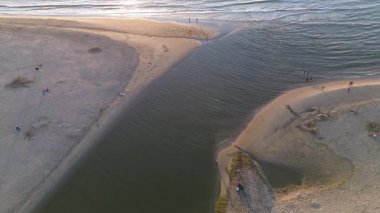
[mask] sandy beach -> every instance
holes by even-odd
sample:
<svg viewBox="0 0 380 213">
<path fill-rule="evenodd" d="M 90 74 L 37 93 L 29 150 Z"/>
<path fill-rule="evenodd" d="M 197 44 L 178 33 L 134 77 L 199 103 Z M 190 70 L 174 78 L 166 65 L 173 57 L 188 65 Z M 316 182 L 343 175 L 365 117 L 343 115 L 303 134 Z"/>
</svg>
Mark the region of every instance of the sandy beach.
<svg viewBox="0 0 380 213">
<path fill-rule="evenodd" d="M 113 18 L 45 17 L 1 17 L 0 22 L 2 46 L 0 50 L 2 61 L 0 72 L 0 114 L 2 118 L 0 125 L 1 138 L 0 143 L 0 212 L 30 212 L 62 178 L 67 171 L 93 146 L 96 140 L 115 118 L 132 103 L 134 98 L 153 80 L 157 78 L 196 48 L 201 45 L 200 40 L 210 39 L 217 35 L 215 31 L 198 26 L 148 20 L 117 19 Z M 15 129 L 16 125 L 20 127 L 20 132 Z"/>
<path fill-rule="evenodd" d="M 377 212 L 380 207 L 380 203 L 377 198 L 379 185 L 379 143 L 377 137 L 378 132 L 371 132 L 368 128 L 368 123 L 373 122 L 376 128 L 378 121 L 379 98 L 380 80 L 353 80 L 351 85 L 349 80 L 310 85 L 289 91 L 281 95 L 260 109 L 242 132 L 231 145 L 221 150 L 218 155 L 217 161 L 221 177 L 221 196 L 233 197 L 236 193 L 230 185 L 234 183 L 230 176 L 232 158 L 237 153 L 241 152 L 247 154 L 254 160 L 260 162 L 261 166 L 265 163 L 276 165 L 302 174 L 302 183 L 278 187 L 274 187 L 275 206 L 265 211 L 288 212 Z M 263 200 L 271 198 L 267 190 L 263 192 L 247 192 L 259 197 Z M 241 178 L 240 181 L 250 183 L 254 178 L 250 177 L 247 179 Z M 229 207 L 227 212 L 235 212 Z M 278 175 L 278 179 L 287 179 Z M 246 170 L 242 170 L 242 178 Z M 250 203 L 255 205 L 255 200 Z"/>
</svg>

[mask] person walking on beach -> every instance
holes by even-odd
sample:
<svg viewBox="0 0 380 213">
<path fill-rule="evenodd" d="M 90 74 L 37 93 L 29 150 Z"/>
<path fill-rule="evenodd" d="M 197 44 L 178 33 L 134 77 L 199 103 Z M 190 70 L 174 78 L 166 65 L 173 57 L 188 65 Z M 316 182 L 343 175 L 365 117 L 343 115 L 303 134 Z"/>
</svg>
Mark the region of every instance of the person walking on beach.
<svg viewBox="0 0 380 213">
<path fill-rule="evenodd" d="M 354 83 L 353 81 L 350 81 L 348 87 L 347 91 L 350 92 L 350 90 L 352 86 Z"/>
</svg>

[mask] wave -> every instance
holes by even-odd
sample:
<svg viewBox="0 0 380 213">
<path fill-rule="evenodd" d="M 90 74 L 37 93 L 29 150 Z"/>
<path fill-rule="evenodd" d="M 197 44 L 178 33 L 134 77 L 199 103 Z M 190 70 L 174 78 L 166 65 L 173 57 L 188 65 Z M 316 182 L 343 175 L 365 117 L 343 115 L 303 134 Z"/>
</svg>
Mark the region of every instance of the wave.
<svg viewBox="0 0 380 213">
<path fill-rule="evenodd" d="M 287 21 L 314 21 L 318 20 L 331 21 L 335 20 L 346 21 L 361 21 L 363 18 L 375 21 L 380 21 L 379 15 L 380 2 L 372 0 L 364 2 L 360 2 L 352 0 L 333 0 L 328 2 L 316 0 L 307 1 L 297 0 L 283 0 L 279 1 L 269 0 L 238 0 L 234 1 L 208 0 L 197 0 L 185 2 L 178 0 L 156 0 L 158 1 L 143 0 L 139 1 L 131 0 L 120 1 L 116 0 L 110 0 L 105 3 L 98 0 L 89 0 L 67 1 L 48 0 L 43 2 L 37 0 L 33 0 L 28 2 L 16 2 L 8 0 L 4 0 L 0 6 L 0 13 L 7 14 L 50 15 L 112 15 L 126 17 L 151 17 L 182 18 L 192 14 L 200 18 L 209 19 L 239 21 L 270 21 L 274 20 Z"/>
</svg>

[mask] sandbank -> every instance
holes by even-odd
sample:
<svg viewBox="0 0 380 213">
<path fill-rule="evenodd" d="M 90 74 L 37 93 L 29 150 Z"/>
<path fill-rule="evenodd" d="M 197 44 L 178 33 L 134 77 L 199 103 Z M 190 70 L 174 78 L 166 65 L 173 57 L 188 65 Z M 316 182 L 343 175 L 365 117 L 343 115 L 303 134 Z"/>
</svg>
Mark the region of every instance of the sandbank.
<svg viewBox="0 0 380 213">
<path fill-rule="evenodd" d="M 237 138 L 228 146 L 219 151 L 217 158 L 221 181 L 221 195 L 231 194 L 228 170 L 231 166 L 232 157 L 235 153 L 242 152 L 247 154 L 253 159 L 258 161 L 277 165 L 297 171 L 303 175 L 302 184 L 289 186 L 276 191 L 276 206 L 271 210 L 281 212 L 306 212 L 322 210 L 324 212 L 355 212 L 363 210 L 365 203 L 373 203 L 366 210 L 374 211 L 380 204 L 376 198 L 378 194 L 373 190 L 363 191 L 365 187 L 372 189 L 380 187 L 378 173 L 371 173 L 380 162 L 379 155 L 375 154 L 380 146 L 367 134 L 366 123 L 374 120 L 378 122 L 375 113 L 379 108 L 380 80 L 375 79 L 367 80 L 360 80 L 354 79 L 310 85 L 288 91 L 281 95 L 257 111 L 253 118 Z M 357 199 L 362 208 L 357 207 L 354 200 L 358 193 L 362 193 L 363 200 Z M 348 84 L 353 80 L 353 86 Z"/>
<path fill-rule="evenodd" d="M 216 34 L 213 30 L 199 26 L 145 20 L 106 18 L 54 17 L 23 17 L 0 17 L 0 40 L 3 45 L 0 49 L 2 61 L 0 72 L 0 114 L 2 118 L 0 125 L 1 136 L 0 142 L 0 212 L 30 212 L 45 197 L 75 163 L 93 146 L 97 139 L 108 127 L 119 114 L 126 109 L 147 85 L 201 45 L 200 40 L 213 38 Z M 9 84 L 19 76 L 32 82 L 24 84 Z M 14 129 L 17 124 L 23 129 L 19 132 Z M 44 95 L 41 90 L 49 88 L 49 93 Z"/>
</svg>

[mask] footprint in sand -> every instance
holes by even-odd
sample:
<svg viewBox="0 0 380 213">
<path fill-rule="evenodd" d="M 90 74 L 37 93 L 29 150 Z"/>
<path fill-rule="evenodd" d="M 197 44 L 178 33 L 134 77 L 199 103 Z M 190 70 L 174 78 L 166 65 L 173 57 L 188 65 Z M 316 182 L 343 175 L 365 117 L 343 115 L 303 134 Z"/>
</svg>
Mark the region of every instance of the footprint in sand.
<svg viewBox="0 0 380 213">
<path fill-rule="evenodd" d="M 48 118 L 46 117 L 40 117 L 37 121 L 33 122 L 32 125 L 35 129 L 39 129 L 47 126 L 50 122 Z"/>
</svg>

